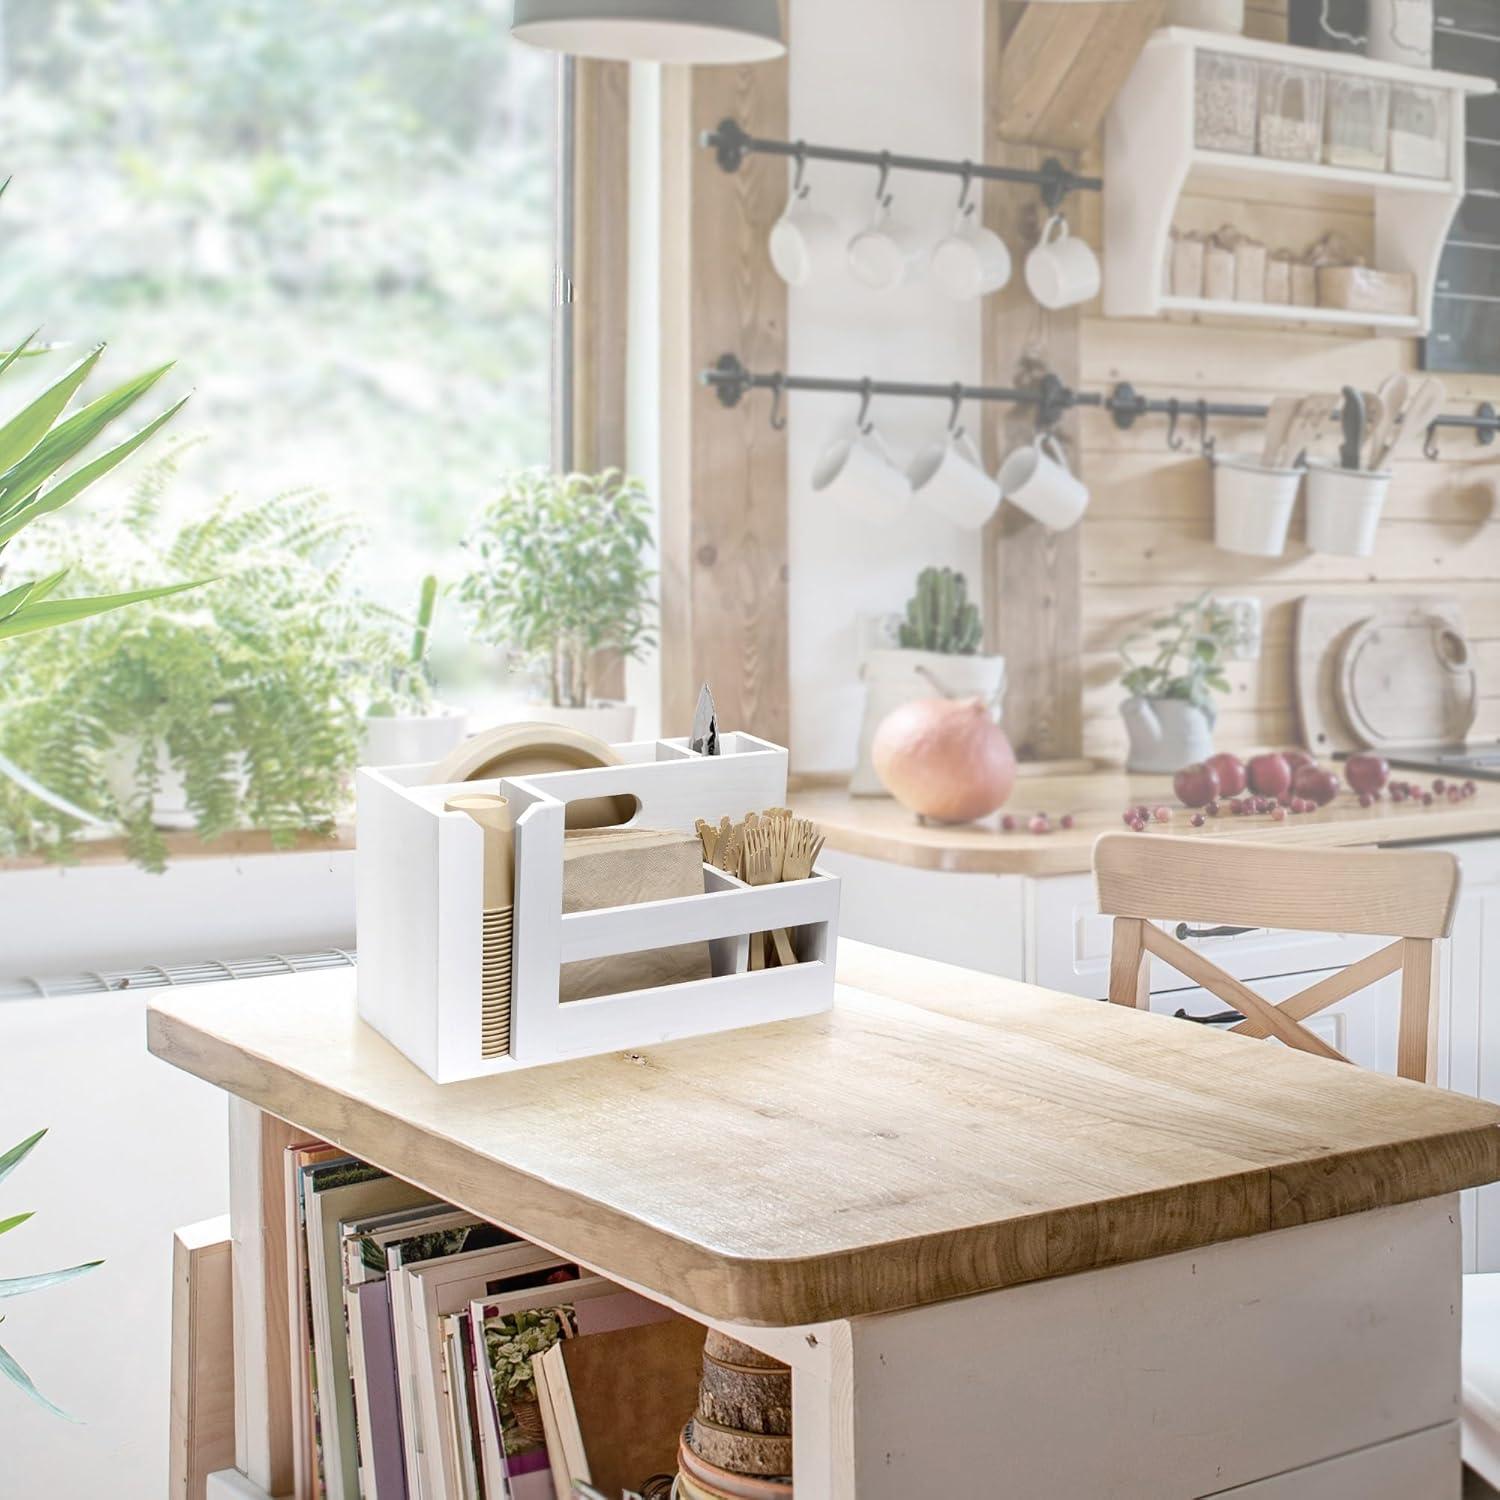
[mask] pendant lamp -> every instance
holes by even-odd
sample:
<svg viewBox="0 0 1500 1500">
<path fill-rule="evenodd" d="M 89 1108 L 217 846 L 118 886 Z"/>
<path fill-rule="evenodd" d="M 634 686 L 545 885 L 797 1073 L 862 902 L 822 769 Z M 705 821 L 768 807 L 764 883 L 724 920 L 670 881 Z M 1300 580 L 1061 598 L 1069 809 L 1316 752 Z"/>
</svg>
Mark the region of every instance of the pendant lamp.
<svg viewBox="0 0 1500 1500">
<path fill-rule="evenodd" d="M 515 0 L 512 33 L 521 42 L 580 57 L 684 64 L 743 64 L 767 60 L 784 54 L 778 0 Z"/>
</svg>

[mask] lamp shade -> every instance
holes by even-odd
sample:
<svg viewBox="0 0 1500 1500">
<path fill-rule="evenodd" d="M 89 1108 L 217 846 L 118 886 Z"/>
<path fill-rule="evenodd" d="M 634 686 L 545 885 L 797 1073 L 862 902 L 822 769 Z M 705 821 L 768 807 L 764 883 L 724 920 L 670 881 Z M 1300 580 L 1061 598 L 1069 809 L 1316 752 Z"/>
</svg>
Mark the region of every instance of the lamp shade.
<svg viewBox="0 0 1500 1500">
<path fill-rule="evenodd" d="M 684 64 L 738 64 L 764 61 L 784 54 L 778 0 L 515 0 L 512 34 L 521 41 L 547 49 L 584 57 Z"/>
</svg>

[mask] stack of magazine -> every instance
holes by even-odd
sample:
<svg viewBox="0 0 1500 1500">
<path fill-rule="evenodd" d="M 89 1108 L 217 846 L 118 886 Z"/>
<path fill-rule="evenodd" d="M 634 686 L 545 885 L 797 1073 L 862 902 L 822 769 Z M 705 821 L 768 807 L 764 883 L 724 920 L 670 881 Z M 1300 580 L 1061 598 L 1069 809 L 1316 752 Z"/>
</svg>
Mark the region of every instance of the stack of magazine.
<svg viewBox="0 0 1500 1500">
<path fill-rule="evenodd" d="M 284 1157 L 297 1500 L 569 1500 L 576 1495 L 666 1494 L 676 1467 L 678 1437 L 695 1407 L 704 1337 L 701 1326 L 321 1142 L 290 1146 Z"/>
</svg>

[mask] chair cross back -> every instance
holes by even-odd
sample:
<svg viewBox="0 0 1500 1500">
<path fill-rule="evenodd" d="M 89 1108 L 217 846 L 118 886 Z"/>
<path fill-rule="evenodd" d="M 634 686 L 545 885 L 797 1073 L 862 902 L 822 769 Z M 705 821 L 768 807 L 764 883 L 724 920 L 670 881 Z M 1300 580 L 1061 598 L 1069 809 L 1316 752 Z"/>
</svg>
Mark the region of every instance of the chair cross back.
<svg viewBox="0 0 1500 1500">
<path fill-rule="evenodd" d="M 1100 912 L 1114 917 L 1109 982 L 1109 1001 L 1142 1009 L 1149 1008 L 1151 956 L 1157 956 L 1246 1017 L 1231 1031 L 1254 1038 L 1276 1037 L 1287 1045 L 1326 1058 L 1348 1062 L 1342 1053 L 1300 1023 L 1398 970 L 1402 976 L 1397 1072 L 1402 1077 L 1431 1083 L 1435 1077 L 1439 941 L 1450 933 L 1460 880 L 1457 860 L 1442 851 L 1324 850 L 1213 839 L 1120 834 L 1100 837 L 1093 852 Z M 1242 926 L 1386 936 L 1393 942 L 1279 1003 L 1273 1003 L 1155 924 L 1162 918 Z"/>
</svg>

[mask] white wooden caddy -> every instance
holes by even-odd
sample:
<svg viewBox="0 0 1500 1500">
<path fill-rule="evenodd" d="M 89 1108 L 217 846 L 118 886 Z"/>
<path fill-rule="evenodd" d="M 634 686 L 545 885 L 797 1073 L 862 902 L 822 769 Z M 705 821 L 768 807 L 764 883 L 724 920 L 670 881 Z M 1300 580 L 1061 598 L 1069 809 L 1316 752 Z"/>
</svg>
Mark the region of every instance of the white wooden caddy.
<svg viewBox="0 0 1500 1500">
<path fill-rule="evenodd" d="M 639 804 L 629 826 L 692 830 L 697 817 L 735 817 L 786 801 L 787 751 L 745 733 L 721 735 L 719 756 L 701 756 L 680 739 L 619 744 L 620 766 L 429 786 L 427 765 L 361 769 L 358 775 L 357 939 L 359 1015 L 437 1082 L 449 1082 L 825 1011 L 832 1005 L 839 880 L 818 869 L 809 880 L 755 888 L 705 864 L 703 895 L 563 915 L 563 837 L 568 802 L 631 795 Z M 444 802 L 458 792 L 498 792 L 511 800 L 516 862 L 510 1053 L 486 1059 L 481 1048 L 483 831 L 465 813 L 444 811 Z M 559 1004 L 559 971 L 566 963 L 696 942 L 710 944 L 712 978 Z M 749 972 L 749 935 L 787 927 L 801 962 L 795 966 Z"/>
</svg>

